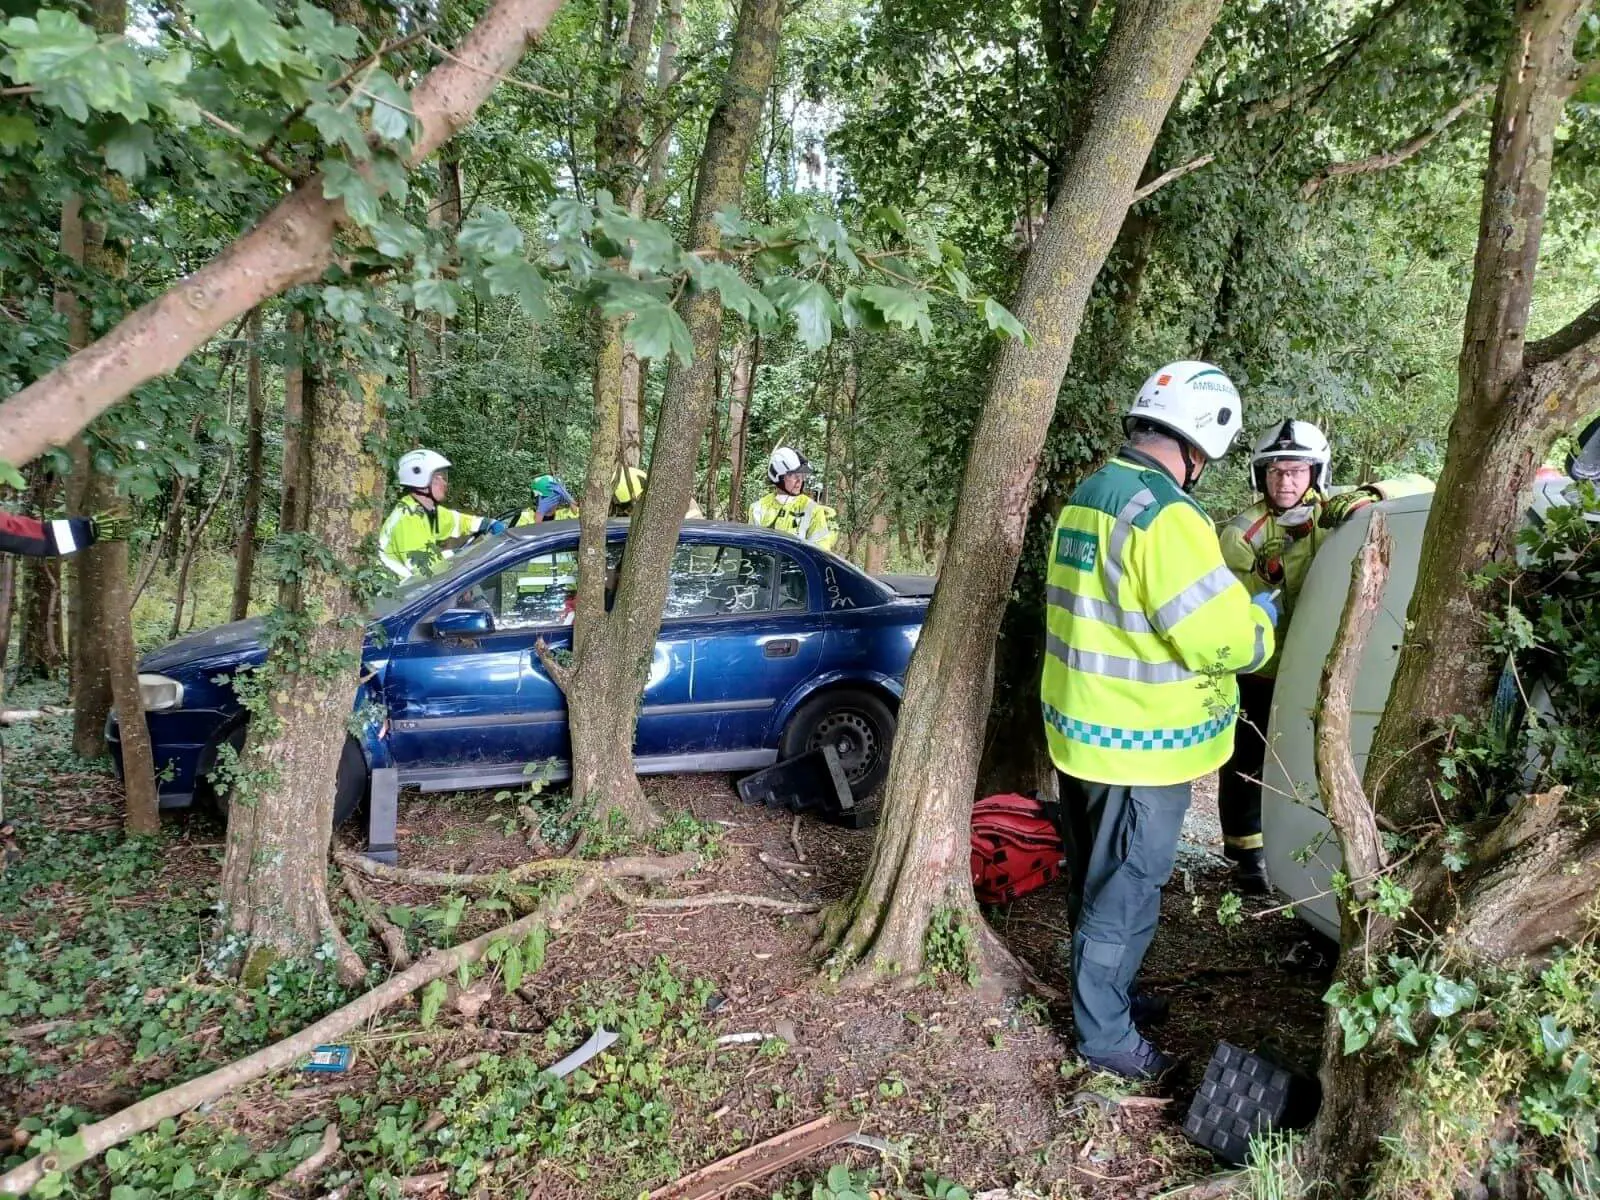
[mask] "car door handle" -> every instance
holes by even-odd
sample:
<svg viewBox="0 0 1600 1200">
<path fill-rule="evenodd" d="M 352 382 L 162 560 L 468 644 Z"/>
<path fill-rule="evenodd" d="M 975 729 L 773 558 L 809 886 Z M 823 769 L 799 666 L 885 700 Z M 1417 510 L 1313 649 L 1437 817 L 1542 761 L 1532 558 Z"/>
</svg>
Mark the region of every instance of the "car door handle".
<svg viewBox="0 0 1600 1200">
<path fill-rule="evenodd" d="M 798 639 L 784 638 L 771 640 L 764 644 L 764 657 L 769 658 L 791 658 L 797 654 L 799 647 Z"/>
</svg>

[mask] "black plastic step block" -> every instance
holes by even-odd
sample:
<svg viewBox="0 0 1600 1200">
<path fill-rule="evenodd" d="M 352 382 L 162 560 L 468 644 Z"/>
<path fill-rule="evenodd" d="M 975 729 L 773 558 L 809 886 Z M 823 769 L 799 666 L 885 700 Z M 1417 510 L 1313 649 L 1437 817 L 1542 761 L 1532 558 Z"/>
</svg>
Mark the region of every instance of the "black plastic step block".
<svg viewBox="0 0 1600 1200">
<path fill-rule="evenodd" d="M 1315 1112 L 1319 1097 L 1316 1082 L 1277 1063 L 1223 1041 L 1214 1051 L 1182 1127 L 1187 1138 L 1235 1166 L 1247 1162 L 1251 1137 L 1270 1129 L 1298 1128 L 1308 1123 Z"/>
</svg>

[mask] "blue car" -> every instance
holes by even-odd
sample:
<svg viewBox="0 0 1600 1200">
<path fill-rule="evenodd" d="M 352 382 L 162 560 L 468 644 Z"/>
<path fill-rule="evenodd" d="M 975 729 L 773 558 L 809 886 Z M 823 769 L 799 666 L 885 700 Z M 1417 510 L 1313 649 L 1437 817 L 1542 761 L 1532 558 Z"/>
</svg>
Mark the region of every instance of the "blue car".
<svg viewBox="0 0 1600 1200">
<path fill-rule="evenodd" d="M 831 743 L 858 797 L 870 795 L 886 774 L 907 663 L 923 622 L 932 581 L 915 577 L 872 578 L 842 559 L 784 534 L 745 525 L 686 522 L 672 561 L 669 593 L 637 724 L 634 752 L 639 773 L 749 771 Z M 534 653 L 539 638 L 556 650 L 570 647 L 578 525 L 563 521 L 516 528 L 469 544 L 436 576 L 406 581 L 379 605 L 365 639 L 363 675 L 351 706 L 374 715 L 346 741 L 339 767 L 335 822 L 346 820 L 362 802 L 373 769 L 396 767 L 401 786 L 432 792 L 518 785 L 539 764 L 546 778 L 563 778 L 570 753 L 565 700 Z M 145 656 L 138 669 L 164 807 L 182 807 L 213 794 L 208 778 L 223 744 L 243 745 L 246 716 L 231 684 L 234 672 L 263 662 L 262 622 L 256 618 L 189 635 Z M 608 529 L 609 566 L 619 563 L 627 524 L 619 521 Z M 120 770 L 120 739 L 114 716 L 107 726 L 108 746 Z"/>
</svg>

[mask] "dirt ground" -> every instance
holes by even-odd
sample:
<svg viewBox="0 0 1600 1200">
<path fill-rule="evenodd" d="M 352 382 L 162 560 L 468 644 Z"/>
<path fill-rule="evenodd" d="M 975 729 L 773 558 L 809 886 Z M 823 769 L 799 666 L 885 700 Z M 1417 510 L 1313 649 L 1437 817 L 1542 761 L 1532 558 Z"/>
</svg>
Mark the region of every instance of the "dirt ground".
<svg viewBox="0 0 1600 1200">
<path fill-rule="evenodd" d="M 1071 1051 L 1070 1006 L 1020 998 L 997 1002 L 959 984 L 840 991 L 819 974 L 811 920 L 736 906 L 638 911 L 598 892 L 550 945 L 544 968 L 513 995 L 497 993 L 470 1017 L 447 1006 L 427 1046 L 438 1063 L 480 1050 L 545 1054 L 540 1033 L 573 1021 L 608 986 L 620 991 L 664 959 L 680 978 L 707 981 L 706 1011 L 715 1035 L 762 1034 L 763 1038 L 721 1045 L 696 1087 L 671 1087 L 671 1140 L 684 1167 L 695 1167 L 829 1111 L 858 1118 L 867 1134 L 895 1144 L 886 1162 L 876 1149 L 837 1147 L 760 1184 L 760 1195 L 840 1161 L 894 1175 L 930 1169 L 975 1191 L 1003 1188 L 1066 1196 L 1149 1196 L 1217 1167 L 1178 1132 L 1193 1084 L 1218 1040 L 1267 1048 L 1311 1068 L 1316 1061 L 1325 977 L 1283 965 L 1307 931 L 1280 914 L 1221 926 L 1215 912 L 1226 883 L 1212 789 L 1201 786 L 1144 978 L 1173 1003 L 1170 1023 L 1150 1032 L 1159 1045 L 1186 1060 L 1186 1072 L 1150 1096 L 1137 1097 L 1086 1071 Z M 803 819 L 794 839 L 789 814 L 745 806 L 722 776 L 649 780 L 648 789 L 664 809 L 718 824 L 720 852 L 707 868 L 672 888 L 676 894 L 732 891 L 822 903 L 847 897 L 864 867 L 874 835 Z M 491 872 L 530 857 L 524 829 L 507 832 L 507 803 L 485 796 L 402 797 L 399 842 L 404 866 Z M 398 1026 L 415 1029 L 415 1010 L 399 1010 L 356 1037 L 357 1066 L 345 1076 L 254 1085 L 215 1114 L 260 1139 L 320 1114 L 333 1118 L 338 1096 L 370 1086 L 393 1065 L 381 1050 Z M 45 1086 L 0 1079 L 0 1118 L 9 1124 L 54 1102 L 102 1112 L 128 1101 L 157 1077 L 132 1067 L 126 1045 L 107 1035 L 99 1046 L 60 1047 L 60 1068 Z M 1045 982 L 1064 992 L 1065 900 L 1060 882 L 992 914 L 994 926 Z M 169 813 L 165 864 L 174 877 L 216 870 L 221 830 L 209 815 Z M 62 781 L 77 798 L 40 817 L 65 838 L 113 823 L 118 805 L 114 784 L 92 774 Z M 562 1172 L 537 1178 L 541 1198 L 621 1193 L 620 1187 Z M 385 907 L 435 903 L 438 892 L 366 881 L 367 891 Z M 67 879 L 50 901 L 71 914 L 72 883 Z"/>
</svg>

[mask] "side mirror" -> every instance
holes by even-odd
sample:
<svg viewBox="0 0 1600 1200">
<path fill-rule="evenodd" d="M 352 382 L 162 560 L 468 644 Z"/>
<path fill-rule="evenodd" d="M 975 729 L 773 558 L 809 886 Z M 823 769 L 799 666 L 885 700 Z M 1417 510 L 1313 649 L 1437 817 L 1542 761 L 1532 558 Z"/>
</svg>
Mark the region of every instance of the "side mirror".
<svg viewBox="0 0 1600 1200">
<path fill-rule="evenodd" d="M 486 610 L 475 608 L 457 608 L 448 610 L 436 617 L 433 623 L 435 637 L 444 638 L 474 638 L 493 633 L 494 628 L 491 616 Z"/>
</svg>

